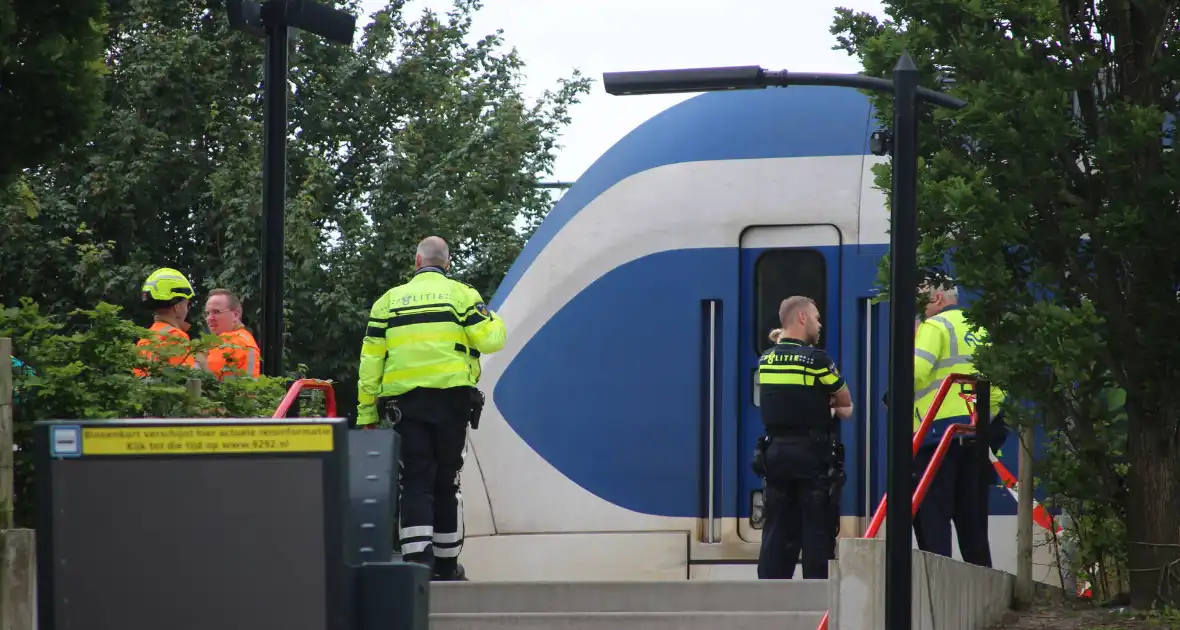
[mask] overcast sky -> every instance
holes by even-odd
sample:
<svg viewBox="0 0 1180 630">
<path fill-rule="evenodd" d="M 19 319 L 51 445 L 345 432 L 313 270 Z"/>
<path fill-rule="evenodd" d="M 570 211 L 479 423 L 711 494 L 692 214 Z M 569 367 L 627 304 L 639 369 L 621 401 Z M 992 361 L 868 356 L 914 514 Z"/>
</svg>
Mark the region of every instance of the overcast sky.
<svg viewBox="0 0 1180 630">
<path fill-rule="evenodd" d="M 573 182 L 608 148 L 643 121 L 690 95 L 612 96 L 602 91 L 602 72 L 704 66 L 759 65 L 765 68 L 823 72 L 860 72 L 860 63 L 843 52 L 831 50 L 836 38 L 829 31 L 837 5 L 882 15 L 881 2 L 873 0 L 730 0 L 728 10 L 715 0 L 487 0 L 472 25 L 476 38 L 502 28 L 506 45 L 516 48 L 526 63 L 525 95 L 535 97 L 577 68 L 595 80 L 591 93 L 571 112 L 573 120 L 562 136 L 553 179 Z M 407 16 L 416 16 L 424 6 L 444 13 L 452 4 L 451 0 L 411 0 Z M 367 15 L 385 5 L 385 0 L 364 0 Z"/>
</svg>

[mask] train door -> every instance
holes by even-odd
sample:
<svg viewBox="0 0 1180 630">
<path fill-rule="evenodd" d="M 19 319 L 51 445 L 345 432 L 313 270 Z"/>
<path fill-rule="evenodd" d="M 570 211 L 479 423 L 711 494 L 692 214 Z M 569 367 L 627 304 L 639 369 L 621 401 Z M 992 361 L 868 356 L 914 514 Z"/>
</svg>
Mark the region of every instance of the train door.
<svg viewBox="0 0 1180 630">
<path fill-rule="evenodd" d="M 758 398 L 756 375 L 758 358 L 771 345 L 767 333 L 779 327 L 778 308 L 782 300 L 793 295 L 804 295 L 815 300 L 823 325 L 819 346 L 835 357 L 840 357 L 840 298 L 841 234 L 835 226 L 827 225 L 749 227 L 741 234 L 740 291 L 738 430 L 739 493 L 737 510 L 739 535 L 745 542 L 761 541 L 761 479 L 751 471 L 751 460 L 756 439 L 763 434 Z"/>
</svg>

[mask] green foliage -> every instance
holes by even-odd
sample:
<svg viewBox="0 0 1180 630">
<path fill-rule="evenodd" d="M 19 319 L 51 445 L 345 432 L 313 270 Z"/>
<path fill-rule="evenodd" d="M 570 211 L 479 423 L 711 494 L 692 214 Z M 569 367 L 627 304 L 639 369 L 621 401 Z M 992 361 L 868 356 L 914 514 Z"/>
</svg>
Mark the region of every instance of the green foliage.
<svg viewBox="0 0 1180 630">
<path fill-rule="evenodd" d="M 1127 419 L 1124 406 L 1125 392 L 1113 389 L 1100 393 L 1104 404 L 1094 409 L 1099 415 L 1085 423 L 1092 434 L 1087 448 L 1078 448 L 1078 442 L 1063 431 L 1050 429 L 1046 458 L 1040 464 L 1036 485 L 1044 489 L 1048 497 L 1044 503 L 1047 508 L 1060 508 L 1069 518 L 1063 541 L 1072 546 L 1075 554 L 1073 564 L 1082 580 L 1091 582 L 1095 601 L 1111 601 L 1127 593 L 1129 588 L 1127 530 L 1128 495 L 1126 481 L 1130 466 L 1127 457 Z M 1104 462 L 1111 466 L 1110 470 L 1095 471 L 1093 462 Z M 1095 480 L 1100 475 L 1106 479 Z"/>
<path fill-rule="evenodd" d="M 558 132 L 569 121 L 569 109 L 590 84 L 577 73 L 531 104 L 520 92 L 523 63 L 498 34 L 476 39 L 470 25 L 479 2 L 459 0 L 445 16 L 428 11 L 411 20 L 398 0 L 373 15 L 356 46 L 342 46 L 302 32 L 292 42 L 285 283 L 286 365 L 305 364 L 316 377 L 354 381 L 360 341 L 371 302 L 412 272 L 414 245 L 426 235 L 439 234 L 450 242 L 454 272 L 489 297 L 551 204 L 550 191 L 532 186 L 551 171 Z M 29 296 L 54 313 L 104 300 L 133 309 L 139 283 L 152 268 L 168 264 L 185 272 L 197 289 L 196 312 L 209 289 L 222 286 L 240 294 L 248 327 L 259 322 L 263 43 L 229 28 L 222 1 L 143 0 L 113 4 L 103 114 L 87 142 L 58 163 L 25 174 L 0 199 L 0 302 L 12 306 L 18 296 Z M 356 12 L 355 2 L 335 4 Z"/>
<path fill-rule="evenodd" d="M 1180 342 L 1172 323 L 1180 318 L 1180 253 L 1173 236 L 1180 228 L 1180 156 L 1169 149 L 1174 131 L 1163 123 L 1180 109 L 1180 6 L 1159 0 L 1096 4 L 1049 0 L 885 0 L 886 21 L 840 8 L 832 30 L 841 48 L 862 59 L 867 75 L 888 76 L 904 49 L 914 57 L 926 87 L 953 80 L 947 88 L 970 104 L 958 112 L 924 107 L 921 117 L 918 217 L 920 264 L 929 278 L 945 277 L 950 267 L 960 288 L 979 297 L 965 310 L 969 320 L 987 328 L 993 345 L 977 352 L 978 367 L 1016 399 L 1035 404 L 1036 416 L 1014 409 L 1015 419 L 1042 424 L 1050 438 L 1052 452 L 1041 475 L 1090 541 L 1089 558 L 1128 563 L 1114 572 L 1129 577 L 1132 601 L 1137 607 L 1180 601 L 1180 579 L 1172 570 L 1180 556 L 1180 441 L 1180 402 L 1171 394 L 1180 372 Z M 1111 411 L 1105 400 L 1111 391 L 1125 392 L 1125 420 Z M 873 95 L 881 121 L 888 125 L 893 112 L 887 96 Z M 891 168 L 876 167 L 877 185 L 888 190 Z"/>
<path fill-rule="evenodd" d="M 172 266 L 186 273 L 198 291 L 192 312 L 198 319 L 207 290 L 221 286 L 240 294 L 247 327 L 259 322 L 263 43 L 229 28 L 223 0 L 114 0 L 96 39 L 71 35 L 73 50 L 56 60 L 107 57 L 91 78 L 63 65 L 42 88 L 70 92 L 50 103 L 10 100 L 13 77 L 0 65 L 0 102 L 3 128 L 0 167 L 12 160 L 15 177 L 0 183 L 0 308 L 8 306 L 0 326 L 16 337 L 17 354 L 37 371 L 19 384 L 30 399 L 16 409 L 23 427 L 40 418 L 167 416 L 246 416 L 271 414 L 282 389 L 269 379 L 216 381 L 209 376 L 163 365 L 143 366 L 129 347 L 145 330 L 119 318 L 116 305 L 145 326 L 152 318 L 136 304 L 140 283 L 154 267 Z M 589 81 L 576 72 L 532 103 L 521 92 L 523 64 L 497 33 L 477 38 L 470 27 L 479 1 L 456 0 L 451 11 L 407 16 L 402 0 L 395 0 L 368 18 L 362 39 L 345 47 L 303 32 L 292 38 L 285 244 L 285 363 L 288 375 L 354 382 L 360 343 L 371 302 L 412 273 L 415 244 L 433 233 L 450 242 L 455 275 L 475 285 L 487 300 L 553 202 L 550 191 L 533 186 L 551 172 L 559 134 Z M 61 3 L 0 0 L 0 63 L 8 63 L 12 43 L 34 42 L 47 32 L 7 19 L 13 10 L 54 12 Z M 84 102 L 95 125 L 76 143 L 50 161 L 39 147 L 63 143 L 81 124 L 50 125 L 43 117 Z M 97 26 L 105 1 L 82 0 L 59 23 L 63 35 L 76 19 Z M 194 330 L 191 344 L 157 353 L 198 352 L 216 342 Z M 312 391 L 300 404 L 302 415 L 323 414 L 323 395 Z M 28 459 L 20 459 L 21 510 L 30 506 Z M 202 383 L 201 397 L 185 396 L 185 383 L 195 375 Z M 131 376 L 136 365 L 152 371 L 148 381 Z M 333 2 L 355 13 L 359 2 Z"/>
<path fill-rule="evenodd" d="M 33 498 L 31 444 L 31 426 L 36 420 L 103 419 L 149 417 L 270 417 L 286 392 L 286 380 L 264 376 L 258 379 L 228 377 L 219 382 L 209 371 L 167 365 L 167 357 L 205 352 L 220 344 L 213 335 L 174 345 L 152 345 L 151 350 L 162 359 L 155 363 L 146 362 L 135 345 L 139 339 L 148 336 L 149 331 L 122 318 L 119 307 L 102 302 L 93 309 L 77 309 L 65 317 L 47 316 L 33 300 L 23 299 L 19 307 L 0 310 L 0 336 L 13 338 L 14 354 L 34 369 L 35 373 L 17 372 L 13 383 L 23 394 L 15 409 L 15 440 L 20 449 L 16 455 L 17 521 L 31 526 Z M 200 382 L 200 393 L 194 396 L 187 390 L 192 380 Z M 138 368 L 148 372 L 145 378 L 136 377 L 133 371 Z"/>
<path fill-rule="evenodd" d="M 101 112 L 102 80 L 106 70 L 103 58 L 107 0 L 0 0 L 0 139 L 0 189 L 8 185 L 22 169 L 39 167 L 73 146 Z"/>
</svg>

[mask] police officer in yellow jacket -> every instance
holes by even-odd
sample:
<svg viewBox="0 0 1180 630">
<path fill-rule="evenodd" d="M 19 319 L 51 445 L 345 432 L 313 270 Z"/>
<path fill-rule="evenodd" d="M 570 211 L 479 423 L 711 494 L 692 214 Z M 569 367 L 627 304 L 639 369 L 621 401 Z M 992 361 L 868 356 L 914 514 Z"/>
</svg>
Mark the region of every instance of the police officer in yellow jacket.
<svg viewBox="0 0 1180 630">
<path fill-rule="evenodd" d="M 801 553 L 803 579 L 826 579 L 828 562 L 833 557 L 835 533 L 830 516 L 838 481 L 835 477 L 842 468 L 842 452 L 833 433 L 833 408 L 840 419 L 852 416 L 852 401 L 848 387 L 831 358 L 817 345 L 822 327 L 818 310 L 813 300 L 804 296 L 792 296 L 780 303 L 779 314 L 782 330 L 771 333 L 775 344 L 759 359 L 758 374 L 762 420 L 767 436 L 759 440 L 754 471 L 765 479 L 765 508 L 766 518 L 757 569 L 758 579 L 792 579 Z"/>
<path fill-rule="evenodd" d="M 991 566 L 990 547 L 987 535 L 987 513 L 978 513 L 979 475 L 989 475 L 989 470 L 983 470 L 973 452 L 973 437 L 953 439 L 920 507 L 914 523 L 920 549 L 948 557 L 952 556 L 950 524 L 953 519 L 963 561 L 983 566 Z M 973 350 L 986 341 L 987 330 L 968 324 L 958 303 L 958 290 L 949 285 L 928 285 L 924 290 L 929 299 L 925 309 L 926 319 L 919 326 L 916 334 L 914 363 L 915 389 L 914 430 L 918 430 L 922 419 L 932 405 L 945 378 L 954 373 L 974 374 Z M 948 391 L 915 458 L 915 483 L 925 471 L 948 425 L 971 423 L 966 401 L 960 395 L 961 388 L 957 384 Z M 997 411 L 1005 396 L 999 387 L 991 388 L 991 408 Z M 1003 432 L 1006 428 L 993 422 L 991 426 L 993 434 Z"/>
<path fill-rule="evenodd" d="M 463 541 L 463 524 L 459 514 L 459 473 L 463 464 L 467 425 L 477 426 L 484 395 L 476 388 L 481 372 L 480 355 L 502 350 L 507 335 L 503 321 L 487 308 L 477 289 L 446 276 L 450 263 L 448 246 L 442 238 L 432 236 L 421 241 L 416 252 L 416 273 L 411 281 L 387 291 L 372 307 L 359 363 L 358 428 L 376 427 L 379 407 L 386 410 L 401 440 L 401 502 L 399 538 L 403 559 L 432 567 L 435 580 L 464 580 L 464 572 L 457 560 Z"/>
</svg>

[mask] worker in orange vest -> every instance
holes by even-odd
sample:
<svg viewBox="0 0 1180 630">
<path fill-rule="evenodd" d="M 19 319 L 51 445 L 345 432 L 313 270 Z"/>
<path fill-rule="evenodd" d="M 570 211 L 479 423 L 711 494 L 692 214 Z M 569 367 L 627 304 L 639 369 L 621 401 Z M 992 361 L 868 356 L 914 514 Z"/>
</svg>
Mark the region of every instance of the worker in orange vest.
<svg viewBox="0 0 1180 630">
<path fill-rule="evenodd" d="M 190 301 L 195 295 L 192 285 L 182 273 L 172 268 L 160 268 L 153 272 L 145 281 L 141 289 L 141 302 L 154 312 L 154 321 L 150 329 L 154 335 L 140 339 L 136 344 L 141 355 L 150 361 L 158 359 L 149 346 L 156 345 L 168 345 L 172 343 L 189 341 L 188 330 L 192 327 L 186 320 L 188 315 Z M 175 366 L 195 367 L 194 357 L 187 354 L 168 357 L 168 363 Z M 137 368 L 133 371 L 137 376 L 144 377 L 149 375 L 145 370 Z"/>
<path fill-rule="evenodd" d="M 204 362 L 206 368 L 215 374 L 219 380 L 239 369 L 241 374 L 257 379 L 260 374 L 260 349 L 254 337 L 244 326 L 241 321 L 242 311 L 240 300 L 234 293 L 225 289 L 213 289 L 210 293 L 205 306 L 206 320 L 212 332 L 218 335 L 224 340 L 224 344 L 210 351 Z"/>
</svg>

